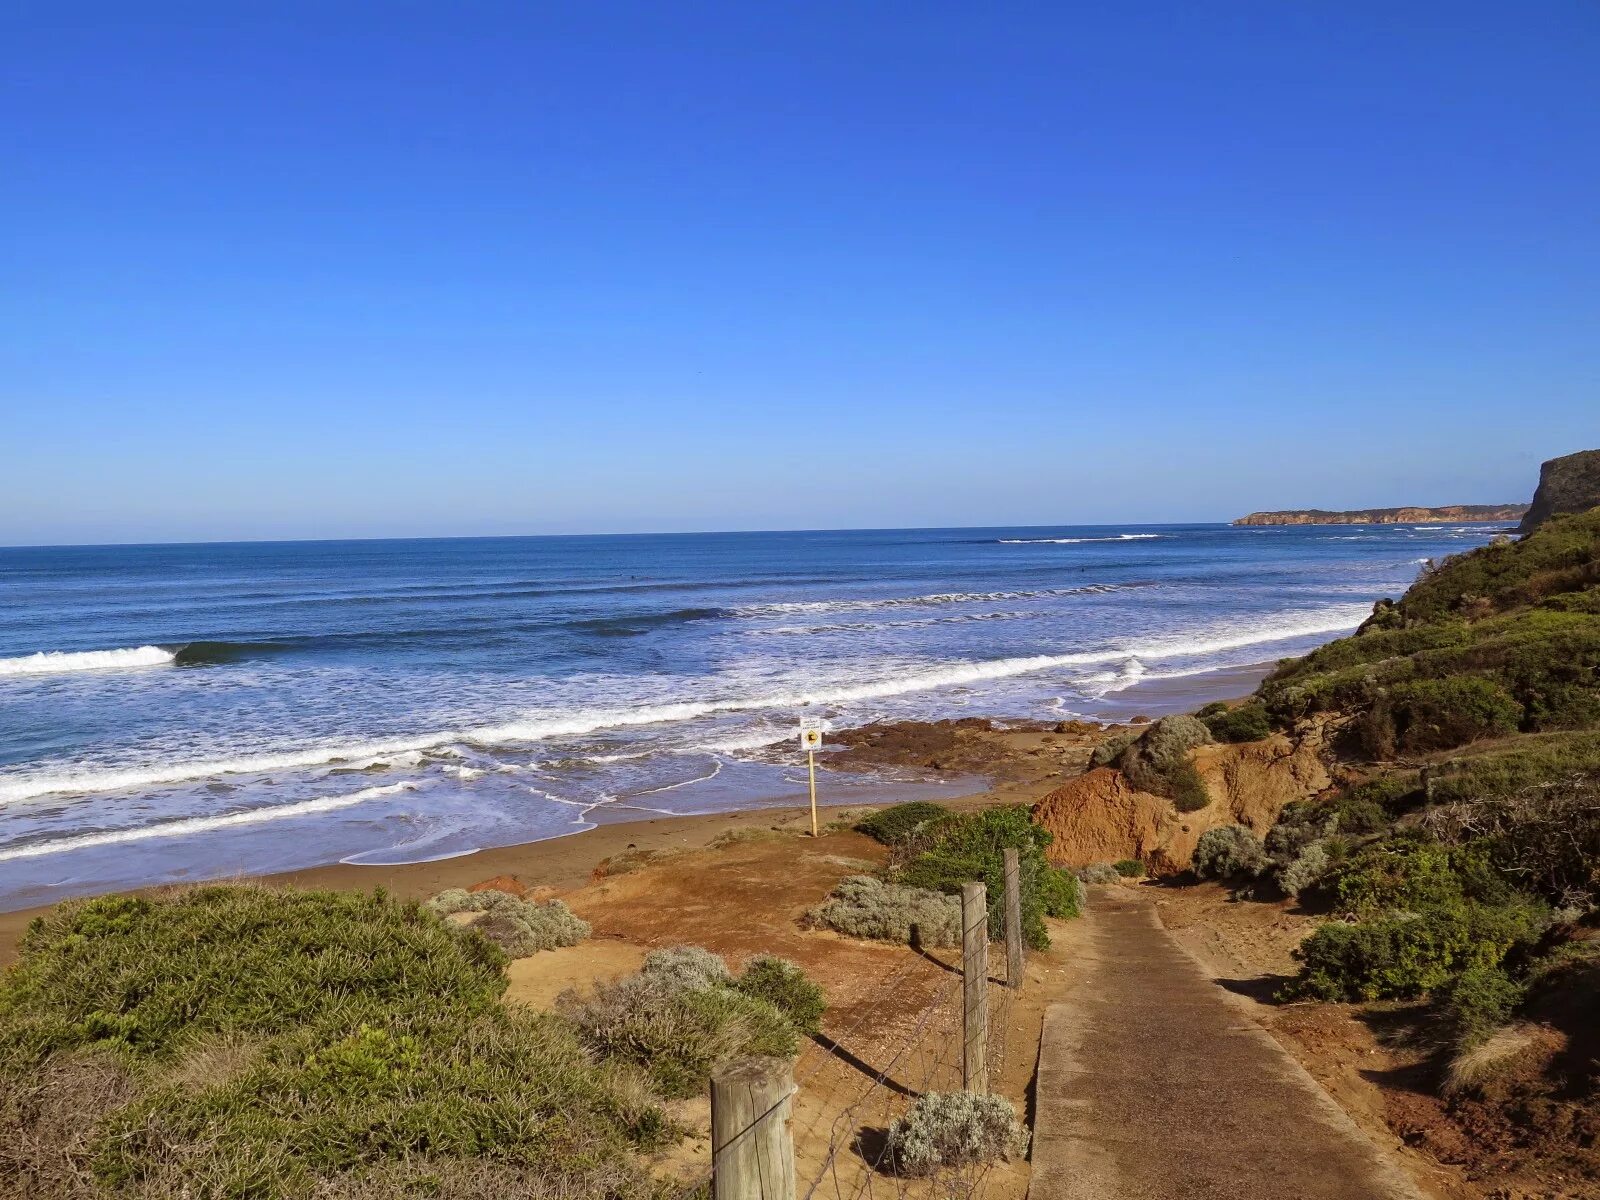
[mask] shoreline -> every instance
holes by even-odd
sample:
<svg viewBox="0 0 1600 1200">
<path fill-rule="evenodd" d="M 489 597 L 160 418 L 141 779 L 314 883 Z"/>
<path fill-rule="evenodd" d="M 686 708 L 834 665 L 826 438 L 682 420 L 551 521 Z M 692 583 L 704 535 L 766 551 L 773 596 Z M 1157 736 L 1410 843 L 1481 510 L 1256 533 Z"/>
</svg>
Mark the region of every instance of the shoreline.
<svg viewBox="0 0 1600 1200">
<path fill-rule="evenodd" d="M 502 874 L 519 874 L 525 883 L 569 891 L 587 884 L 601 863 L 622 854 L 658 855 L 703 847 L 720 836 L 745 830 L 787 826 L 810 818 L 803 794 L 750 798 L 741 806 L 706 813 L 639 818 L 626 808 L 595 812 L 593 827 L 558 836 L 479 849 L 433 860 L 393 863 L 325 863 L 282 871 L 241 871 L 176 882 L 85 891 L 0 912 L 0 966 L 14 959 L 16 941 L 32 918 L 69 899 L 120 892 L 138 893 L 208 883 L 259 881 L 275 886 L 366 890 L 379 886 L 405 897 L 427 897 L 447 887 L 463 886 Z M 991 749 L 992 761 L 960 771 L 916 770 L 914 778 L 885 778 L 881 786 L 847 801 L 818 804 L 823 823 L 841 813 L 886 806 L 933 782 L 956 792 L 934 800 L 955 807 L 1004 802 L 1030 802 L 1046 791 L 1051 780 L 1082 768 L 1069 758 L 1041 758 L 1043 734 L 1031 731 L 999 736 L 1004 744 Z M 1277 663 L 1265 662 L 1135 682 L 1102 697 L 1108 727 L 1136 716 L 1156 717 L 1191 710 L 1213 700 L 1236 698 L 1249 692 Z M 847 774 L 859 782 L 858 770 L 825 770 L 820 776 Z M 1021 776 L 1005 768 L 1025 767 Z"/>
</svg>

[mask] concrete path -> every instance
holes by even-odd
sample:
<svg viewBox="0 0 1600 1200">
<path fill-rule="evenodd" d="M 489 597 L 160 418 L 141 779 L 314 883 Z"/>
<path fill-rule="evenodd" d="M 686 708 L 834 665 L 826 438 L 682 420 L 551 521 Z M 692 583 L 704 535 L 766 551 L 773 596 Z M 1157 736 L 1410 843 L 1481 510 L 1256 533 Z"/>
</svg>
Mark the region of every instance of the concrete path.
<svg viewBox="0 0 1600 1200">
<path fill-rule="evenodd" d="M 1083 978 L 1070 999 L 1047 1010 L 1039 1068 L 1030 1200 L 1418 1200 L 1419 1193 L 1288 1054 L 1211 981 L 1161 927 L 1149 899 L 1122 889 L 1097 889 L 1084 944 Z"/>
</svg>

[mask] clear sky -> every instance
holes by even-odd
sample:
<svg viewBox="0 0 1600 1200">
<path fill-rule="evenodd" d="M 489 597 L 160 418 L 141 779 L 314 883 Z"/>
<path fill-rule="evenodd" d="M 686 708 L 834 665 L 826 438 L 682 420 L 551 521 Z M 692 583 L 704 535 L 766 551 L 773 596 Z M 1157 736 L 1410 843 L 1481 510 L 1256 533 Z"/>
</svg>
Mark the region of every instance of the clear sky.
<svg viewBox="0 0 1600 1200">
<path fill-rule="evenodd" d="M 979 3 L 68 3 L 21 0 L 0 19 L 0 463 L 0 543 L 1226 519 L 1253 508 L 1511 501 L 1529 496 L 1541 458 L 1600 444 L 1600 6 L 1590 0 L 1535 2 Z"/>
</svg>

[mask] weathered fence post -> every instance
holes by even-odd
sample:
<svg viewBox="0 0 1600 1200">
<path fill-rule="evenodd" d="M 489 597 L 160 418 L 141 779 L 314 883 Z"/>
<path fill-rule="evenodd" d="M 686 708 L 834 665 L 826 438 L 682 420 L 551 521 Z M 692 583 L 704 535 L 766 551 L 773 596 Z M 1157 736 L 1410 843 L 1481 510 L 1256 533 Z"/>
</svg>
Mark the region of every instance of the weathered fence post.
<svg viewBox="0 0 1600 1200">
<path fill-rule="evenodd" d="M 988 1030 L 987 1002 L 988 966 L 988 922 L 985 883 L 973 882 L 964 885 L 962 890 L 964 1035 L 963 1086 L 966 1091 L 980 1093 L 987 1092 L 986 1054 Z"/>
<path fill-rule="evenodd" d="M 1020 991 L 1023 983 L 1024 957 L 1021 924 L 1020 874 L 1019 853 L 1017 849 L 1008 848 L 1002 851 L 1005 895 L 1005 935 L 1007 959 L 1007 970 L 1006 979 L 1008 987 L 1014 991 Z"/>
<path fill-rule="evenodd" d="M 794 1089 L 792 1061 L 778 1058 L 752 1057 L 731 1062 L 714 1073 L 711 1080 L 712 1200 L 794 1200 L 796 1191 L 793 1145 L 789 1122 Z"/>
</svg>

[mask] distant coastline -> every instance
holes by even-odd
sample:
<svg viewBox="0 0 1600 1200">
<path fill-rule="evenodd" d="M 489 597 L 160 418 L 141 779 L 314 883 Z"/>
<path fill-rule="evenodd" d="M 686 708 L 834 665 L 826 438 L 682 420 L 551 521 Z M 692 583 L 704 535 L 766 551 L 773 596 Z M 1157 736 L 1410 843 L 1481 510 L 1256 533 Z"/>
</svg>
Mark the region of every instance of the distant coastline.
<svg viewBox="0 0 1600 1200">
<path fill-rule="evenodd" d="M 1408 507 L 1339 511 L 1314 509 L 1253 512 L 1232 522 L 1234 526 L 1379 524 L 1446 523 L 1487 523 L 1520 521 L 1529 508 L 1526 504 L 1508 505 L 1453 505 L 1437 507 Z"/>
</svg>

